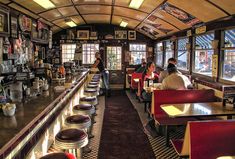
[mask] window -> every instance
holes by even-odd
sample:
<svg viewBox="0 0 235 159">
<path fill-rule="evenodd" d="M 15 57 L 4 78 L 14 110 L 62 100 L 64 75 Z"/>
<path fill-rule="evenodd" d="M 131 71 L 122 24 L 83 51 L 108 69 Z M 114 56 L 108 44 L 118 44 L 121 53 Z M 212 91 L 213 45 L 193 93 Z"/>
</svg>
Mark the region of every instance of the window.
<svg viewBox="0 0 235 159">
<path fill-rule="evenodd" d="M 233 30 L 229 30 L 225 31 L 224 42 L 225 40 L 224 52 L 223 67 L 222 74 L 222 78 L 227 80 L 234 81 L 235 83 L 235 29 L 231 29 Z"/>
<path fill-rule="evenodd" d="M 62 63 L 74 60 L 74 56 L 76 45 L 77 44 L 62 44 Z"/>
<path fill-rule="evenodd" d="M 167 67 L 168 63 L 168 59 L 174 57 L 174 50 L 170 47 L 173 45 L 170 41 L 166 41 L 166 47 L 165 56 L 164 67 Z"/>
<path fill-rule="evenodd" d="M 131 60 L 130 64 L 135 65 L 141 64 L 141 61 L 143 58 L 146 59 L 146 45 L 144 44 L 130 44 L 129 48 L 131 53 Z"/>
<path fill-rule="evenodd" d="M 189 66 L 188 67 L 189 61 L 189 52 L 187 50 L 186 45 L 189 41 L 188 42 L 188 38 L 181 38 L 183 39 L 179 39 L 177 42 L 177 67 L 180 69 L 184 70 L 188 70 Z"/>
<path fill-rule="evenodd" d="M 214 35 L 212 32 L 211 34 L 207 34 L 198 36 L 196 36 L 195 45 L 195 57 L 194 72 L 202 74 L 208 76 L 212 76 L 212 56 L 214 52 L 212 48 L 211 41 L 214 40 Z"/>
<path fill-rule="evenodd" d="M 121 64 L 121 56 L 122 50 L 121 52 L 122 48 L 120 47 L 113 47 L 109 46 L 108 48 L 107 46 L 107 69 L 110 70 L 121 70 L 122 67 L 121 66 L 122 62 Z"/>
<path fill-rule="evenodd" d="M 83 60 L 83 64 L 93 64 L 95 60 L 95 54 L 98 50 L 99 52 L 99 44 L 82 44 L 82 48 L 83 54 L 82 52 Z"/>
<path fill-rule="evenodd" d="M 158 43 L 156 45 L 156 65 L 162 67 L 163 65 L 163 46 L 162 42 Z"/>
</svg>

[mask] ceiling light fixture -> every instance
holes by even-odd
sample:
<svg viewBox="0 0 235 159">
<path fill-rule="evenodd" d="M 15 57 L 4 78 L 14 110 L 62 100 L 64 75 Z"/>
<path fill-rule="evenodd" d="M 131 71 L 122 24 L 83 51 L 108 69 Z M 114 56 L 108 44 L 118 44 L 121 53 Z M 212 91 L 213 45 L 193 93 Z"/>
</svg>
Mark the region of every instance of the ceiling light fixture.
<svg viewBox="0 0 235 159">
<path fill-rule="evenodd" d="M 66 24 L 71 27 L 74 27 L 78 25 L 72 21 L 66 21 Z"/>
<path fill-rule="evenodd" d="M 122 27 L 126 27 L 128 24 L 129 23 L 125 21 L 121 21 L 120 26 Z"/>
<path fill-rule="evenodd" d="M 42 7 L 46 9 L 56 8 L 55 7 L 55 5 L 49 0 L 32 0 L 41 6 Z"/>
<path fill-rule="evenodd" d="M 144 0 L 131 0 L 130 4 L 129 5 L 130 8 L 139 9 L 142 4 Z"/>
</svg>

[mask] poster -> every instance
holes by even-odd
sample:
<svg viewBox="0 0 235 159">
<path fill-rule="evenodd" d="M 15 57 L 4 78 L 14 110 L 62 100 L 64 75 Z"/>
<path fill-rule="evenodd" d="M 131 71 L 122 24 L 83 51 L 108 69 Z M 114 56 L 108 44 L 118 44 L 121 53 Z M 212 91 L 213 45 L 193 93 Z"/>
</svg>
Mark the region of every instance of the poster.
<svg viewBox="0 0 235 159">
<path fill-rule="evenodd" d="M 218 55 L 212 55 L 212 77 L 217 77 L 218 69 Z"/>
</svg>

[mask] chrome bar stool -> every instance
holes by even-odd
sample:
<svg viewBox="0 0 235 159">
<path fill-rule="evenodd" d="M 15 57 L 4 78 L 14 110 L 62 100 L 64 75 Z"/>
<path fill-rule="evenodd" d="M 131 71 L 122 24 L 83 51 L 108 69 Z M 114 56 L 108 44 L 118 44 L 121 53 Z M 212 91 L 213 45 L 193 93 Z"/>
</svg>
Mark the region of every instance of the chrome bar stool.
<svg viewBox="0 0 235 159">
<path fill-rule="evenodd" d="M 60 131 L 55 137 L 55 147 L 59 148 L 73 154 L 77 157 L 81 158 L 82 154 L 82 148 L 86 146 L 88 143 L 88 137 L 87 133 L 83 130 L 75 129 L 76 128 L 72 128 L 68 129 L 65 129 Z"/>
<path fill-rule="evenodd" d="M 94 97 L 90 97 L 84 96 L 86 97 L 81 97 L 80 100 L 80 104 L 90 104 L 94 106 L 96 106 L 98 103 L 97 97 L 93 96 Z"/>
<path fill-rule="evenodd" d="M 89 115 L 91 119 L 93 124 L 96 123 L 94 119 L 95 118 L 93 117 L 97 115 L 95 109 L 95 107 L 93 105 L 89 104 L 77 104 L 79 105 L 75 105 L 73 108 L 73 113 L 76 114 Z"/>
<path fill-rule="evenodd" d="M 40 159 L 76 159 L 76 158 L 73 154 L 64 152 L 54 152 L 56 153 L 51 153 L 41 157 Z"/>
<path fill-rule="evenodd" d="M 70 116 L 65 119 L 65 126 L 68 128 L 82 129 L 88 133 L 88 138 L 91 138 L 95 136 L 91 136 L 91 134 L 89 134 L 89 129 L 91 125 L 91 120 L 89 116 L 87 115 L 83 115 L 77 114 L 79 115 L 74 115 Z M 85 148 L 84 146 L 84 150 L 86 154 L 87 153 L 91 152 L 91 148 L 90 148 L 86 146 Z"/>
<path fill-rule="evenodd" d="M 85 89 L 84 91 L 84 95 L 91 97 L 94 96 L 98 96 L 99 95 L 99 91 L 98 93 L 97 89 Z"/>
</svg>

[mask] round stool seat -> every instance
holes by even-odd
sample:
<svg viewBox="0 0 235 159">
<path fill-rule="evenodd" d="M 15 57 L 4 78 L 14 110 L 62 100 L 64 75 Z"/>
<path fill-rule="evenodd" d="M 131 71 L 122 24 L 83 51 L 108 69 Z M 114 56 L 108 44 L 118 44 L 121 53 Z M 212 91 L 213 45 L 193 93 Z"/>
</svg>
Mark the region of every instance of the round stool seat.
<svg viewBox="0 0 235 159">
<path fill-rule="evenodd" d="M 70 116 L 65 119 L 65 125 L 71 128 L 84 129 L 89 128 L 91 125 L 91 120 L 89 116 L 87 115 L 72 115 L 74 116 Z"/>
<path fill-rule="evenodd" d="M 97 96 L 98 94 L 98 93 L 97 89 L 88 89 L 84 90 L 84 95 L 89 96 Z"/>
<path fill-rule="evenodd" d="M 97 98 L 95 97 L 84 97 L 80 98 L 80 104 L 86 104 L 97 105 L 98 103 Z"/>
<path fill-rule="evenodd" d="M 100 82 L 100 79 L 91 79 L 91 82 Z"/>
<path fill-rule="evenodd" d="M 99 85 L 99 82 L 89 82 L 89 85 Z"/>
<path fill-rule="evenodd" d="M 76 158 L 73 154 L 67 153 L 59 152 L 57 153 L 51 153 L 44 156 L 39 159 L 76 159 Z"/>
<path fill-rule="evenodd" d="M 58 148 L 65 149 L 76 149 L 81 148 L 87 145 L 88 143 L 88 136 L 85 132 L 85 131 L 73 128 L 69 129 L 66 129 L 61 131 L 56 135 L 55 140 L 55 144 Z"/>
<path fill-rule="evenodd" d="M 87 87 L 87 88 L 98 89 L 99 87 L 100 86 L 96 85 L 89 84 Z"/>
<path fill-rule="evenodd" d="M 75 105 L 73 108 L 73 112 L 76 113 L 86 115 L 91 115 L 95 113 L 95 107 L 90 104 L 78 104 L 80 105 Z"/>
<path fill-rule="evenodd" d="M 95 107 L 93 105 L 89 104 L 77 104 L 79 105 L 75 105 L 73 108 L 73 112 L 76 113 L 86 115 L 91 115 L 95 113 Z"/>
</svg>

